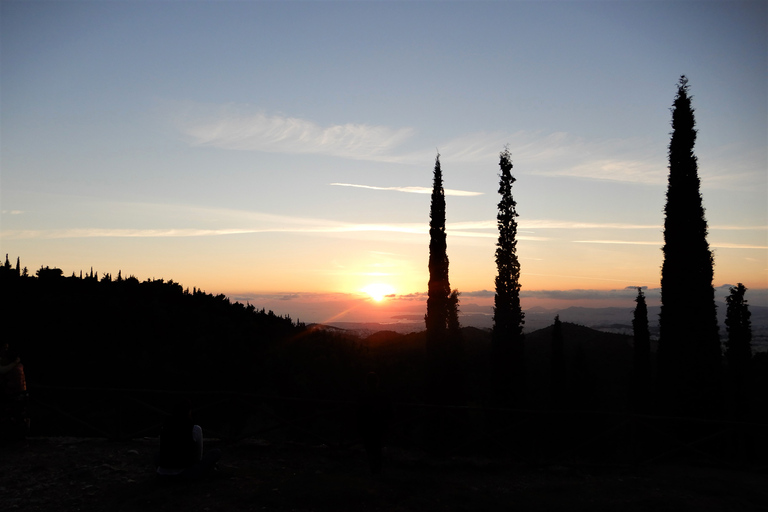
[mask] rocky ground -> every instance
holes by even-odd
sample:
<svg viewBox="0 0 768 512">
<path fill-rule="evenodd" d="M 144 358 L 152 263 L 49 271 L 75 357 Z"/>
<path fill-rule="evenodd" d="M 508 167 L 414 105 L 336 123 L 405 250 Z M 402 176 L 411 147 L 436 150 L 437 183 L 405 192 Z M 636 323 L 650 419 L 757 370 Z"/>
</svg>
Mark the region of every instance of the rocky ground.
<svg viewBox="0 0 768 512">
<path fill-rule="evenodd" d="M 394 450 L 388 452 L 384 475 L 375 478 L 368 474 L 363 453 L 360 449 L 330 450 L 326 447 L 247 440 L 229 444 L 210 442 L 207 446 L 217 446 L 224 452 L 217 472 L 200 482 L 163 482 L 154 475 L 151 460 L 159 444 L 156 439 L 141 439 L 124 442 L 87 438 L 32 438 L 0 449 L 0 509 L 7 511 L 155 511 L 168 510 L 233 512 L 271 510 L 320 511 L 354 510 L 435 511 L 451 510 L 582 511 L 749 511 L 768 510 L 768 473 L 681 464 L 661 464 L 632 468 L 573 466 L 523 467 L 518 465 L 470 459 L 434 459 Z"/>
</svg>

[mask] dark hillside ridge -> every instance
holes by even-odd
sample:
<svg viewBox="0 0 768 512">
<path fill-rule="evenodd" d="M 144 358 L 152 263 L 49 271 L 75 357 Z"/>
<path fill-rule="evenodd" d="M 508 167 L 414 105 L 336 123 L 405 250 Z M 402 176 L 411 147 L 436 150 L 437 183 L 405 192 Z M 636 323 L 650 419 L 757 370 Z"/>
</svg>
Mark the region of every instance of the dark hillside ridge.
<svg viewBox="0 0 768 512">
<path fill-rule="evenodd" d="M 38 272 L 39 277 L 23 276 L 7 271 L 0 272 L 0 292 L 5 328 L 4 339 L 17 348 L 22 357 L 29 385 L 81 386 L 88 387 L 178 389 L 252 389 L 259 384 L 250 375 L 254 365 L 263 360 L 274 345 L 301 332 L 305 328 L 289 319 L 248 305 L 232 303 L 223 295 L 214 296 L 198 290 L 189 292 L 173 281 L 151 280 L 140 282 L 135 278 L 112 280 L 108 274 L 99 280 L 95 277 L 63 277 L 59 269 L 45 268 Z"/>
</svg>

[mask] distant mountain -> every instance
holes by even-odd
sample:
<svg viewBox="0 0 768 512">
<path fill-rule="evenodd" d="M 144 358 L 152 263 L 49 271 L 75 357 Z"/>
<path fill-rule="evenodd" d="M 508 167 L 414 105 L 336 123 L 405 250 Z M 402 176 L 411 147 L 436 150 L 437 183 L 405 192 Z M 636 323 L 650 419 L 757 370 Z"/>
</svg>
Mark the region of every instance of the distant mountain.
<svg viewBox="0 0 768 512">
<path fill-rule="evenodd" d="M 563 309 L 549 309 L 541 307 L 535 307 L 525 310 L 525 320 L 524 333 L 531 333 L 552 325 L 555 317 L 559 314 L 561 322 L 567 322 L 591 328 L 600 331 L 619 334 L 632 335 L 633 307 L 617 307 L 595 308 L 573 306 Z M 422 331 L 424 327 L 423 319 L 414 315 L 394 317 L 392 323 L 334 322 L 327 325 L 344 329 L 359 337 L 364 338 L 378 331 L 389 330 L 403 334 Z M 757 352 L 768 351 L 768 307 L 750 306 L 753 336 L 753 349 Z M 460 320 L 464 326 L 488 330 L 493 327 L 492 314 L 469 313 L 461 315 Z M 660 311 L 660 306 L 649 306 L 648 311 L 651 335 L 654 339 L 658 337 L 658 319 Z M 726 304 L 718 304 L 718 317 L 721 339 L 725 341 L 727 334 L 725 323 Z"/>
<path fill-rule="evenodd" d="M 611 409 L 621 409 L 626 405 L 629 382 L 632 366 L 632 336 L 605 332 L 563 321 L 562 328 L 566 366 L 567 400 L 584 408 Z M 388 385 L 401 399 L 406 399 L 417 389 L 411 380 L 399 380 L 414 377 L 410 373 L 394 378 L 404 368 L 413 367 L 415 361 L 421 361 L 425 353 L 425 337 L 423 332 L 404 334 L 389 329 L 371 334 L 361 340 L 362 344 L 379 364 L 377 371 L 390 377 Z M 552 325 L 526 335 L 526 357 L 528 392 L 530 403 L 535 404 L 547 403 L 550 391 Z M 462 332 L 465 344 L 465 363 L 468 371 L 470 389 L 485 390 L 490 384 L 491 334 L 489 330 L 472 327 L 463 327 Z"/>
</svg>

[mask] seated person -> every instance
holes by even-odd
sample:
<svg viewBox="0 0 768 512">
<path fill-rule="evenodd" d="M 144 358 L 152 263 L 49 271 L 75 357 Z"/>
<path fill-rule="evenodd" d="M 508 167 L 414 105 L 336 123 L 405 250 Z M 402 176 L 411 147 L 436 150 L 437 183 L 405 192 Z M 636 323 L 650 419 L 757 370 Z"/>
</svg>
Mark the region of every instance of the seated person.
<svg viewBox="0 0 768 512">
<path fill-rule="evenodd" d="M 173 477 L 187 479 L 198 478 L 210 472 L 222 454 L 216 449 L 203 453 L 203 436 L 201 427 L 193 423 L 190 403 L 186 400 L 182 400 L 175 404 L 171 415 L 163 426 L 160 437 L 160 451 L 156 459 L 157 474 L 166 477 Z"/>
</svg>

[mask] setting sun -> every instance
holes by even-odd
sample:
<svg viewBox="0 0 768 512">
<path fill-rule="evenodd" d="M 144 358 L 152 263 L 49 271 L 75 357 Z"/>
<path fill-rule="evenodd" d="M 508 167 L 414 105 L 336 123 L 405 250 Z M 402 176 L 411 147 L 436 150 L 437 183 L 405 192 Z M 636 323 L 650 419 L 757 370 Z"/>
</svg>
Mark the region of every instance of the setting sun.
<svg viewBox="0 0 768 512">
<path fill-rule="evenodd" d="M 393 287 L 387 284 L 375 283 L 376 284 L 371 284 L 361 289 L 361 291 L 369 295 L 374 301 L 379 302 L 383 300 L 386 296 L 396 293 Z"/>
</svg>

